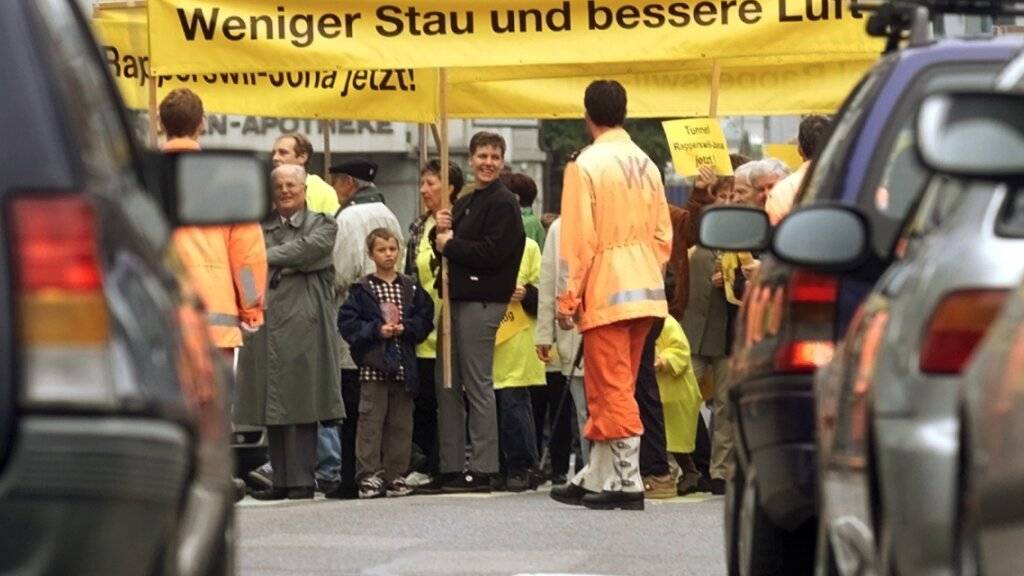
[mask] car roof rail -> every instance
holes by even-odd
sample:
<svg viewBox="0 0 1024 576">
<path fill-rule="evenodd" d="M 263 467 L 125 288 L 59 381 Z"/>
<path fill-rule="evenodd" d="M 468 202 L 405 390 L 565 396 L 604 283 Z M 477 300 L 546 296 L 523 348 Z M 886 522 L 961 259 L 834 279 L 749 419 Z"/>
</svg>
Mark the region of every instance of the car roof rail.
<svg viewBox="0 0 1024 576">
<path fill-rule="evenodd" d="M 908 47 L 921 46 L 931 42 L 931 19 L 936 16 L 947 14 L 989 16 L 994 18 L 998 16 L 1015 16 L 1024 15 L 1024 0 L 916 0 L 870 1 L 854 0 L 850 5 L 851 11 L 871 13 L 867 23 L 868 35 L 886 38 L 887 42 L 883 55 L 899 49 L 901 42 L 906 41 Z"/>
<path fill-rule="evenodd" d="M 851 12 L 870 12 L 866 27 L 870 36 L 886 38 L 887 42 L 883 54 L 894 52 L 900 48 L 901 42 L 906 41 L 909 46 L 919 46 L 931 42 L 931 13 L 928 2 L 920 1 L 897 0 L 890 2 L 869 2 L 855 1 L 850 4 Z"/>
</svg>

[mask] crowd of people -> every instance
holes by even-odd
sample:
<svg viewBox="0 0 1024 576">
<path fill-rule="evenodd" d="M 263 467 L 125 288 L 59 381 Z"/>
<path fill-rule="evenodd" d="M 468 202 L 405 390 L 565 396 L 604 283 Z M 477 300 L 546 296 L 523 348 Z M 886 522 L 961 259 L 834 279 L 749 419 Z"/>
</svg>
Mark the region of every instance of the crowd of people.
<svg viewBox="0 0 1024 576">
<path fill-rule="evenodd" d="M 248 474 L 254 499 L 312 499 L 316 492 L 342 499 L 503 490 L 522 492 L 551 481 L 554 500 L 594 508 L 642 509 L 645 498 L 668 498 L 700 491 L 723 494 L 733 445 L 726 389 L 734 319 L 747 279 L 758 272 L 757 254 L 720 253 L 696 245 L 696 226 L 701 210 L 713 204 L 745 204 L 765 208 L 774 221 L 790 210 L 807 164 L 792 173 L 781 161 L 731 155 L 733 176 L 719 176 L 703 165 L 685 207 L 667 205 L 660 172 L 624 129 L 627 92 L 615 81 L 595 81 L 584 94 L 585 122 L 593 141 L 566 165 L 561 215 L 532 213 L 538 187 L 530 177 L 505 167 L 506 143 L 498 133 L 477 132 L 469 143 L 470 184 L 457 164 L 447 165 L 447 189 L 443 189 L 442 165 L 434 159 L 421 168 L 419 186 L 424 212 L 405 230 L 374 185 L 378 166 L 366 159 L 330 166 L 330 184 L 307 170 L 314 148 L 302 133 L 280 136 L 273 146 L 273 216 L 262 223 L 178 230 L 173 243 L 205 303 L 214 346 L 237 358 L 233 421 L 267 428 L 270 461 Z M 158 108 L 169 154 L 197 150 L 203 129 L 203 102 L 190 90 L 171 91 Z M 800 124 L 799 149 L 804 158 L 812 157 L 828 132 L 828 119 L 811 115 Z M 442 348 L 442 290 L 447 290 L 451 351 Z M 449 382 L 442 377 L 444 354 L 452 357 Z M 712 376 L 713 392 L 699 386 L 706 373 Z M 710 433 L 700 407 L 710 405 Z"/>
</svg>

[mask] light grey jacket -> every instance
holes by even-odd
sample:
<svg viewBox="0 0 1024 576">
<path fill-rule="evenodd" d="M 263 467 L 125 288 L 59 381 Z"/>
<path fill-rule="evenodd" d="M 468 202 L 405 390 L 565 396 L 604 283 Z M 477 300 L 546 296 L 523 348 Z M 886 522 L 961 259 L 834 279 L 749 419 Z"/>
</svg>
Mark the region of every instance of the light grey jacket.
<svg viewBox="0 0 1024 576">
<path fill-rule="evenodd" d="M 558 257 L 560 241 L 560 219 L 556 219 L 551 225 L 548 231 L 542 255 L 541 272 L 538 290 L 538 309 L 535 341 L 536 345 L 555 345 L 562 374 L 568 377 L 572 369 L 572 364 L 583 338 L 576 329 L 566 331 L 558 327 L 555 315 L 557 295 L 565 290 L 567 279 L 567 270 Z M 580 366 L 573 374 L 579 378 L 583 375 L 582 361 Z"/>
</svg>

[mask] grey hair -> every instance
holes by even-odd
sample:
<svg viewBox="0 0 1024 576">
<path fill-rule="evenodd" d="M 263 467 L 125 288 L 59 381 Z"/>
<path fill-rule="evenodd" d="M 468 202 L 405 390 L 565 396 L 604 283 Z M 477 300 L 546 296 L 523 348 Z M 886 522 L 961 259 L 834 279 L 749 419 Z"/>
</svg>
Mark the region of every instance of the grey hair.
<svg viewBox="0 0 1024 576">
<path fill-rule="evenodd" d="M 307 172 L 303 166 L 290 164 L 283 164 L 273 169 L 271 174 L 272 178 L 276 179 L 283 176 L 294 176 L 300 183 L 305 183 L 307 176 Z"/>
<path fill-rule="evenodd" d="M 783 162 L 775 158 L 764 158 L 764 159 L 748 163 L 750 167 L 748 179 L 751 183 L 764 177 L 771 175 L 776 175 L 783 178 L 789 175 L 791 171 Z"/>
<path fill-rule="evenodd" d="M 749 184 L 753 184 L 752 174 L 755 166 L 760 161 L 751 161 L 738 166 L 734 171 L 733 177 L 738 181 L 743 179 Z"/>
</svg>

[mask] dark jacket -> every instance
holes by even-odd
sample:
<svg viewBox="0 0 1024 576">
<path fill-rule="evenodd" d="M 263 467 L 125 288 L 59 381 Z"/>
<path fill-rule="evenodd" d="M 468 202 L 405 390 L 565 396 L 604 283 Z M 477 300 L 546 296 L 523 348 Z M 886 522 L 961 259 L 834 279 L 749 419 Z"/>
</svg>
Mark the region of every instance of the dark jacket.
<svg viewBox="0 0 1024 576">
<path fill-rule="evenodd" d="M 508 303 L 515 289 L 526 238 L 518 202 L 515 195 L 500 182 L 496 181 L 487 186 L 459 199 L 452 209 L 454 236 L 445 246 L 443 255 L 449 260 L 450 300 L 459 301 Z M 431 238 L 436 237 L 436 227 L 431 233 Z"/>
<path fill-rule="evenodd" d="M 682 325 L 691 347 L 692 354 L 710 357 L 721 357 L 730 355 L 732 348 L 734 331 L 733 326 L 738 308 L 726 301 L 724 288 L 713 286 L 711 279 L 715 266 L 715 253 L 711 250 L 698 246 L 689 262 L 689 301 L 686 307 Z M 737 282 L 734 286 L 735 293 L 740 296 L 745 288 L 745 282 Z M 743 274 L 737 273 L 738 280 Z"/>
<path fill-rule="evenodd" d="M 402 292 L 404 331 L 400 337 L 386 340 L 381 337 L 379 331 L 384 322 L 380 301 L 370 284 L 369 276 L 364 277 L 351 287 L 349 295 L 339 311 L 337 323 L 342 336 L 349 343 L 353 360 L 360 366 L 368 366 L 390 375 L 398 374 L 399 363 L 404 370 L 405 389 L 414 394 L 418 392 L 418 378 L 415 346 L 425 340 L 433 330 L 433 301 L 423 288 L 412 278 L 400 273 L 398 277 Z"/>
</svg>

